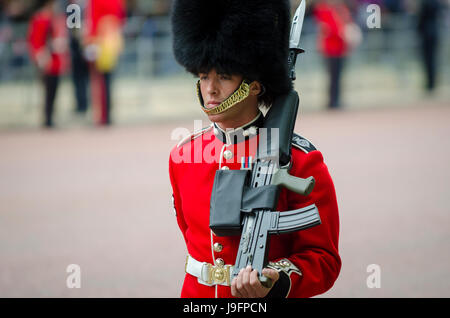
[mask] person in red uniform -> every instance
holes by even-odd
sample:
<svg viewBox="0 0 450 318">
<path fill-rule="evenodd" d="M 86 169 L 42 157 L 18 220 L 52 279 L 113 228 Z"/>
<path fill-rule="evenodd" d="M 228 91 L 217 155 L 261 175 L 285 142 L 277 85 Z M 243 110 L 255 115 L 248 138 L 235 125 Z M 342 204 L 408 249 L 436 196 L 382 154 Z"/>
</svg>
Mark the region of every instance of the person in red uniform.
<svg viewBox="0 0 450 318">
<path fill-rule="evenodd" d="M 318 47 L 325 59 L 327 65 L 327 69 L 329 77 L 328 92 L 328 108 L 334 109 L 340 107 L 341 101 L 340 95 L 341 91 L 341 81 L 346 57 L 351 49 L 350 40 L 351 35 L 350 31 L 357 26 L 352 23 L 352 18 L 350 13 L 343 0 L 321 0 L 314 6 L 314 15 L 319 25 L 319 32 Z"/>
<path fill-rule="evenodd" d="M 209 228 L 211 195 L 216 171 L 220 169 L 251 169 L 251 162 L 255 160 L 257 147 L 261 137 L 260 130 L 264 123 L 264 112 L 277 96 L 289 92 L 292 88 L 287 65 L 290 21 L 289 0 L 247 0 L 243 6 L 240 0 L 175 0 L 172 12 L 175 56 L 178 62 L 190 72 L 198 76 L 197 90 L 201 106 L 211 121 L 210 125 L 185 137 L 170 152 L 169 171 L 177 222 L 186 243 L 188 254 L 185 265 L 186 274 L 180 297 L 216 297 L 309 297 L 323 293 L 332 287 L 340 272 L 341 260 L 338 251 L 339 223 L 338 209 L 334 186 L 322 155 L 309 141 L 295 133 L 292 142 L 292 165 L 289 174 L 304 178 L 313 176 L 317 182 L 310 196 L 302 196 L 283 188 L 280 193 L 276 211 L 286 211 L 316 204 L 323 224 L 302 231 L 272 236 L 269 251 L 269 265 L 261 272 L 275 283 L 269 288 L 262 286 L 258 279 L 257 272 L 250 267 L 241 271 L 237 277 L 232 279 L 229 270 L 234 264 L 241 236 L 218 236 Z M 216 268 L 227 269 L 225 277 L 213 275 Z"/>
<path fill-rule="evenodd" d="M 57 3 L 53 0 L 45 0 L 41 2 L 41 7 L 33 16 L 29 25 L 28 40 L 31 59 L 38 68 L 45 90 L 44 119 L 43 127 L 53 127 L 54 123 L 53 117 L 54 113 L 54 105 L 60 77 L 68 70 L 69 64 L 68 40 L 67 36 L 65 15 L 58 11 Z"/>
<path fill-rule="evenodd" d="M 123 0 L 88 0 L 86 8 L 86 17 L 87 21 L 84 44 L 88 61 L 90 61 L 92 96 L 94 115 L 95 122 L 99 125 L 110 125 L 112 121 L 111 111 L 113 106 L 111 93 L 112 79 L 113 72 L 118 62 L 119 57 L 123 47 L 123 43 L 122 28 L 126 17 L 125 4 Z"/>
</svg>

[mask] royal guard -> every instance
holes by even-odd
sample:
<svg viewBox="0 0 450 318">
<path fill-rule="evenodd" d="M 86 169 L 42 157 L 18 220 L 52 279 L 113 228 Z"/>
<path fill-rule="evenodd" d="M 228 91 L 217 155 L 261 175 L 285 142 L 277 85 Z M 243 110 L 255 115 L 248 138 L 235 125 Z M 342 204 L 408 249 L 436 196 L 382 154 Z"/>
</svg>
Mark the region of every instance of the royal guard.
<svg viewBox="0 0 450 318">
<path fill-rule="evenodd" d="M 184 267 L 186 274 L 181 293 L 182 297 L 308 297 L 323 293 L 332 287 L 340 272 L 341 262 L 338 250 L 339 224 L 338 209 L 334 186 L 321 152 L 306 139 L 297 134 L 293 136 L 290 169 L 289 173 L 293 176 L 304 178 L 312 176 L 315 180 L 315 187 L 309 195 L 303 196 L 284 188 L 280 190 L 276 210 L 281 212 L 303 208 L 315 204 L 320 214 L 321 224 L 306 230 L 272 236 L 268 253 L 269 265 L 259 273 L 250 267 L 241 270 L 235 278 L 231 275 L 241 239 L 240 235 L 221 236 L 210 229 L 210 217 L 211 199 L 216 172 L 222 170 L 249 170 L 258 156 L 257 148 L 262 138 L 265 115 L 278 97 L 291 91 L 292 87 L 288 64 L 290 23 L 290 5 L 288 0 L 248 0 L 244 2 L 237 0 L 175 0 L 172 12 L 175 58 L 186 70 L 199 78 L 196 87 L 201 107 L 211 122 L 209 126 L 194 132 L 179 142 L 170 153 L 169 171 L 177 222 L 185 240 L 188 253 Z M 262 274 L 274 283 L 270 286 L 262 285 L 258 277 Z M 221 196 L 218 200 L 222 200 L 221 204 L 233 206 L 232 197 Z"/>
<path fill-rule="evenodd" d="M 319 52 L 323 55 L 326 65 L 328 76 L 328 101 L 327 108 L 334 109 L 341 107 L 341 85 L 344 72 L 346 59 L 353 49 L 357 47 L 362 40 L 362 34 L 359 27 L 353 20 L 349 9 L 344 1 L 326 0 L 318 0 L 314 6 L 313 13 L 319 26 L 318 39 L 317 43 Z"/>
<path fill-rule="evenodd" d="M 68 45 L 68 36 L 66 28 L 66 21 L 64 13 L 60 12 L 57 1 L 53 0 L 43 0 L 39 2 L 40 8 L 32 17 L 29 26 L 28 39 L 30 55 L 31 59 L 38 69 L 39 75 L 44 87 L 45 97 L 44 107 L 43 108 L 44 112 L 43 127 L 50 128 L 54 126 L 54 113 L 56 96 L 61 76 L 67 72 L 70 65 Z"/>
</svg>

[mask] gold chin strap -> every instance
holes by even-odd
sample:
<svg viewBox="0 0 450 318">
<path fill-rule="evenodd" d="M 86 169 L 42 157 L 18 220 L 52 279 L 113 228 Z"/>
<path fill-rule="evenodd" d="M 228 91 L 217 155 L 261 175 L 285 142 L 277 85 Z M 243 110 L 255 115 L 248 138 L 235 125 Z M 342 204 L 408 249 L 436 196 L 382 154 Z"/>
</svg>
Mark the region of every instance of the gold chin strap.
<svg viewBox="0 0 450 318">
<path fill-rule="evenodd" d="M 204 103 L 201 93 L 200 84 L 200 79 L 197 83 L 197 95 L 203 110 L 207 115 L 213 115 L 222 113 L 239 103 L 245 99 L 249 96 L 249 92 L 250 90 L 248 81 L 243 80 L 238 89 L 219 105 L 213 108 L 205 108 Z"/>
</svg>

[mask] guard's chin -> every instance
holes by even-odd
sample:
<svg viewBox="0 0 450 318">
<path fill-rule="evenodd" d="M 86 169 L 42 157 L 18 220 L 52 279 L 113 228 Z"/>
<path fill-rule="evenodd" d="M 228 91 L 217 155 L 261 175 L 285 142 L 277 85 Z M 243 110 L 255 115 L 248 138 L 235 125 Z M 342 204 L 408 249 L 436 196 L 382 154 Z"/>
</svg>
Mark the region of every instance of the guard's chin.
<svg viewBox="0 0 450 318">
<path fill-rule="evenodd" d="M 210 121 L 216 123 L 223 121 L 226 117 L 225 112 L 226 114 L 226 110 L 224 113 L 216 114 L 209 114 L 207 115 Z"/>
</svg>

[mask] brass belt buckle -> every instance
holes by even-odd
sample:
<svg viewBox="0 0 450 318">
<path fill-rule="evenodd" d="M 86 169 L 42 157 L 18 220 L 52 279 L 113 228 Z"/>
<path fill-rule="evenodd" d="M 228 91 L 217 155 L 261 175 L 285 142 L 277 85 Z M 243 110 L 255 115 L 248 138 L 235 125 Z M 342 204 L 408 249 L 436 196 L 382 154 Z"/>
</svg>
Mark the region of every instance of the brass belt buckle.
<svg viewBox="0 0 450 318">
<path fill-rule="evenodd" d="M 221 284 L 226 283 L 226 285 L 230 285 L 230 265 L 224 265 L 220 264 L 215 266 L 211 266 L 211 272 L 210 276 L 212 281 L 216 284 Z"/>
<path fill-rule="evenodd" d="M 212 272 L 212 270 L 214 266 L 208 263 L 204 263 L 204 264 L 207 268 L 207 276 L 205 282 L 210 285 L 213 283 Z"/>
</svg>

